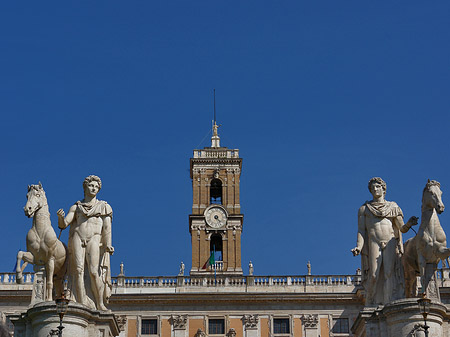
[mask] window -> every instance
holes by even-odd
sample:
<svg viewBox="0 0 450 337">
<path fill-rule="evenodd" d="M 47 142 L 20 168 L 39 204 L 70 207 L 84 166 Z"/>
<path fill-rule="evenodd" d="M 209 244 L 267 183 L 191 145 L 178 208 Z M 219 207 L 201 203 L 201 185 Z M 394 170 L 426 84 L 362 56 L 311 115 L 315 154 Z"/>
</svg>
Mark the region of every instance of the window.
<svg viewBox="0 0 450 337">
<path fill-rule="evenodd" d="M 219 234 L 214 234 L 211 236 L 210 247 L 210 252 L 214 252 L 215 261 L 223 261 L 223 247 L 222 236 Z"/>
<path fill-rule="evenodd" d="M 225 334 L 225 328 L 224 319 L 209 319 L 208 326 L 208 333 L 212 335 L 221 334 Z"/>
<path fill-rule="evenodd" d="M 157 319 L 142 319 L 141 326 L 141 334 L 144 335 L 154 335 L 158 333 L 157 330 Z"/>
<path fill-rule="evenodd" d="M 335 318 L 337 319 L 333 319 L 334 323 L 332 331 L 334 333 L 349 333 L 349 327 L 348 318 Z"/>
<path fill-rule="evenodd" d="M 290 322 L 289 318 L 274 318 L 273 321 L 273 330 L 274 334 L 289 334 L 290 332 Z"/>
<path fill-rule="evenodd" d="M 210 192 L 210 204 L 222 204 L 222 184 L 221 180 L 215 178 L 211 181 Z"/>
</svg>

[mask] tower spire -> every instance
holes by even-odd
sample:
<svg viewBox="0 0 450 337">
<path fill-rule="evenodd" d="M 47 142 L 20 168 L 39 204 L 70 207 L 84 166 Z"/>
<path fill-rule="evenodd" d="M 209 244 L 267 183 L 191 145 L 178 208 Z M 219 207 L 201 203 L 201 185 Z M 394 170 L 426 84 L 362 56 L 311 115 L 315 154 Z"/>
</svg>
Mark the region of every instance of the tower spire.
<svg viewBox="0 0 450 337">
<path fill-rule="evenodd" d="M 215 89 L 213 90 L 214 94 L 214 114 L 213 127 L 211 141 L 211 147 L 215 148 L 219 148 L 220 146 L 220 139 L 218 135 L 218 127 L 219 127 L 216 122 L 216 108 L 215 93 Z"/>
</svg>

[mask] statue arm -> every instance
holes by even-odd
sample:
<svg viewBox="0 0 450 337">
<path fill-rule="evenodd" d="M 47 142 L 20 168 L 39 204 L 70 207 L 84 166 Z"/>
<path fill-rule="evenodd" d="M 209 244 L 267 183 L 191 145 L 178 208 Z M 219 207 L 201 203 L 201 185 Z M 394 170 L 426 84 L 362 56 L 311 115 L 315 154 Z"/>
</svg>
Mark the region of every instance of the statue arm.
<svg viewBox="0 0 450 337">
<path fill-rule="evenodd" d="M 113 254 L 114 250 L 113 246 L 112 245 L 112 237 L 111 228 L 112 220 L 111 216 L 106 216 L 103 218 L 102 239 L 103 243 L 105 247 L 105 250 L 111 254 Z"/>
<path fill-rule="evenodd" d="M 358 212 L 358 225 L 357 242 L 356 247 L 352 249 L 352 252 L 355 256 L 360 254 L 364 245 L 364 241 L 366 236 L 365 215 L 364 216 L 365 210 L 365 205 L 361 206 Z"/>
<path fill-rule="evenodd" d="M 63 209 L 59 209 L 57 212 L 58 218 L 58 226 L 60 229 L 64 229 L 68 227 L 72 222 L 75 218 L 76 205 L 72 205 L 66 217 Z"/>
<path fill-rule="evenodd" d="M 396 227 L 403 233 L 404 233 L 408 232 L 411 227 L 417 225 L 418 221 L 418 218 L 414 216 L 410 218 L 406 224 L 404 224 L 403 220 L 403 216 L 399 216 L 401 215 L 394 217 L 393 221 Z"/>
</svg>

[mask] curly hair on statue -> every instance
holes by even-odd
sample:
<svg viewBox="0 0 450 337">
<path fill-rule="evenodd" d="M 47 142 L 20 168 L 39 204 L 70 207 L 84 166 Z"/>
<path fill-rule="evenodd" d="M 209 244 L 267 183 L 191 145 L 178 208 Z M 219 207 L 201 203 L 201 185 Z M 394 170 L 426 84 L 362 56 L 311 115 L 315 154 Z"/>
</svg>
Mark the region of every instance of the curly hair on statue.
<svg viewBox="0 0 450 337">
<path fill-rule="evenodd" d="M 369 180 L 368 187 L 369 191 L 372 192 L 372 188 L 371 190 L 373 184 L 377 183 L 381 184 L 385 193 L 386 193 L 386 184 L 384 180 L 382 178 L 378 177 L 374 177 Z"/>
<path fill-rule="evenodd" d="M 84 179 L 83 184 L 83 189 L 86 189 L 87 186 L 90 182 L 95 181 L 97 182 L 99 186 L 99 191 L 102 187 L 102 183 L 101 180 L 98 176 L 94 175 L 90 175 Z"/>
</svg>

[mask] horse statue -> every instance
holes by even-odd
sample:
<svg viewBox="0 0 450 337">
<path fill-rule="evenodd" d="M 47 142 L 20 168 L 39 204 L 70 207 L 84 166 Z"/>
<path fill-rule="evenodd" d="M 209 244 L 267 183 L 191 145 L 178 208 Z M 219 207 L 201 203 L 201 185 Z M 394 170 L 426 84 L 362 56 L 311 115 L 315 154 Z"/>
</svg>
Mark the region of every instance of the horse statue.
<svg viewBox="0 0 450 337">
<path fill-rule="evenodd" d="M 444 211 L 444 205 L 441 198 L 442 194 L 439 182 L 429 179 L 423 191 L 421 223 L 417 235 L 404 243 L 404 253 L 402 260 L 405 276 L 405 291 L 407 297 L 416 297 L 417 282 L 417 276 L 421 276 L 422 293 L 425 294 L 436 270 L 439 261 L 447 259 L 450 255 L 450 250 L 447 245 L 445 232 L 441 226 L 438 215 Z"/>
<path fill-rule="evenodd" d="M 19 251 L 17 255 L 16 274 L 16 283 L 23 283 L 23 271 L 28 263 L 36 265 L 44 265 L 46 273 L 46 292 L 44 295 L 44 300 L 53 301 L 53 284 L 55 287 L 55 293 L 59 296 L 63 295 L 64 282 L 64 278 L 66 271 L 66 262 L 67 249 L 65 245 L 58 239 L 54 230 L 51 225 L 50 216 L 46 195 L 41 183 L 39 181 L 39 185 L 34 185 L 28 186 L 27 202 L 24 208 L 25 215 L 30 218 L 33 217 L 32 226 L 27 235 L 26 239 L 27 251 Z M 21 265 L 21 260 L 25 262 Z"/>
</svg>

